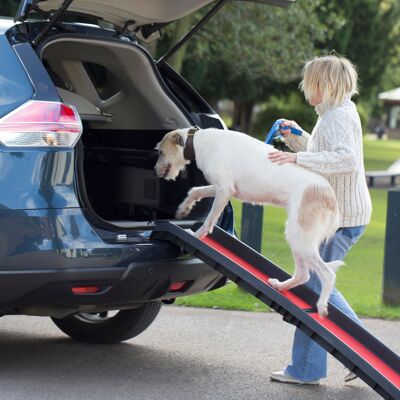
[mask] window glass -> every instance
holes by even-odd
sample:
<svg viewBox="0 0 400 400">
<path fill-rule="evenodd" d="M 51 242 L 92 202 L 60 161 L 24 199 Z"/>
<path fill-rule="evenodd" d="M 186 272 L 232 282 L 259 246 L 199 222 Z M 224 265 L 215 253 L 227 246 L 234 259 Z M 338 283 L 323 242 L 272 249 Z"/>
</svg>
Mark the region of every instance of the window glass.
<svg viewBox="0 0 400 400">
<path fill-rule="evenodd" d="M 121 90 L 121 85 L 117 78 L 105 67 L 101 65 L 93 63 L 83 63 L 84 66 L 89 76 L 93 83 L 98 94 L 100 98 L 104 100 L 109 98 L 117 93 Z"/>
</svg>

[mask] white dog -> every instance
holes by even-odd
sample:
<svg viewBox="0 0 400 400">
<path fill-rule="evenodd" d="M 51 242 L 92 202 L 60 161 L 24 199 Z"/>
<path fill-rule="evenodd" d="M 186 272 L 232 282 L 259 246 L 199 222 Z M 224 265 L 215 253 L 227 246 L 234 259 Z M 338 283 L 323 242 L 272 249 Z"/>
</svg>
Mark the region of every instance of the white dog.
<svg viewBox="0 0 400 400">
<path fill-rule="evenodd" d="M 326 179 L 321 176 L 295 164 L 278 165 L 268 159 L 267 154 L 272 151 L 273 147 L 242 133 L 227 130 L 211 129 L 199 130 L 186 128 L 169 132 L 157 146 L 159 157 L 155 167 L 157 176 L 170 180 L 176 179 L 180 172 L 194 159 L 210 185 L 191 189 L 177 211 L 177 218 L 181 218 L 189 214 L 195 203 L 206 197 L 215 197 L 212 208 L 204 223 L 195 234 L 199 239 L 212 232 L 214 225 L 231 197 L 254 204 L 271 204 L 285 208 L 288 215 L 285 234 L 291 249 L 295 264 L 294 276 L 282 282 L 276 279 L 269 279 L 269 284 L 277 290 L 287 290 L 309 281 L 309 270 L 314 271 L 321 280 L 322 288 L 317 304 L 318 311 L 321 316 L 326 316 L 329 297 L 334 285 L 336 269 L 344 263 L 340 261 L 324 262 L 319 255 L 319 247 L 322 242 L 332 236 L 339 227 L 339 212 L 334 192 Z"/>
</svg>

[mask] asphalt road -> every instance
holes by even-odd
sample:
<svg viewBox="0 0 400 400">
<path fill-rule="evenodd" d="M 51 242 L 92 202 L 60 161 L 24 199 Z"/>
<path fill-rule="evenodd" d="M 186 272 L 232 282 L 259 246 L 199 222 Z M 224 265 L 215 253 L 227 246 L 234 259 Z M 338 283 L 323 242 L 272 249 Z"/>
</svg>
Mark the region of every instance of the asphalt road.
<svg viewBox="0 0 400 400">
<path fill-rule="evenodd" d="M 32 317 L 4 317 L 0 319 L 0 400 L 45 400 L 138 399 L 142 400 L 235 399 L 298 400 L 305 399 L 366 400 L 381 399 L 372 389 L 359 380 L 351 385 L 342 385 L 343 367 L 330 356 L 329 365 L 330 376 L 318 387 L 295 386 L 269 382 L 268 372 L 282 367 L 289 358 L 293 327 L 283 322 L 278 314 L 270 313 L 254 313 L 196 309 L 165 306 L 158 318 L 149 329 L 140 336 L 123 344 L 115 345 L 89 345 L 72 341 L 56 328 L 48 318 Z M 364 320 L 366 327 L 396 351 L 400 353 L 400 321 Z"/>
</svg>

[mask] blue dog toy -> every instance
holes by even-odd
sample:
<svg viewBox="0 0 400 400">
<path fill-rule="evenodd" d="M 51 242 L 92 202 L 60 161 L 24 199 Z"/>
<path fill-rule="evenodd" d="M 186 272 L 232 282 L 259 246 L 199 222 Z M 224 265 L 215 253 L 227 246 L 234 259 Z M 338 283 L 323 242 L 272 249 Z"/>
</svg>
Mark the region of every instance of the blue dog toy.
<svg viewBox="0 0 400 400">
<path fill-rule="evenodd" d="M 272 143 L 273 139 L 277 138 L 281 138 L 283 136 L 278 132 L 281 130 L 290 130 L 291 133 L 298 136 L 302 135 L 302 130 L 287 126 L 288 127 L 281 127 L 281 125 L 283 121 L 283 119 L 278 119 L 273 125 L 270 130 L 265 140 L 265 143 L 268 144 Z"/>
</svg>

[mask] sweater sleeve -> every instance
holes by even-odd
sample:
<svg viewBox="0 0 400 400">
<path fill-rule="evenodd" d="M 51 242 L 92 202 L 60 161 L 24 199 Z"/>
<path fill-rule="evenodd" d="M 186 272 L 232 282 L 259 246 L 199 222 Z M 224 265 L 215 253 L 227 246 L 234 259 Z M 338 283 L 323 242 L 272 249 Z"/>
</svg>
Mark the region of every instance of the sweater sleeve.
<svg viewBox="0 0 400 400">
<path fill-rule="evenodd" d="M 350 127 L 350 121 L 346 118 L 340 121 L 331 117 L 329 120 L 321 124 L 320 128 L 322 139 L 327 145 L 323 146 L 331 150 L 327 151 L 315 152 L 297 152 L 297 164 L 301 165 L 321 174 L 331 175 L 338 174 L 346 174 L 355 172 L 357 168 L 357 146 L 355 134 L 355 130 Z"/>
<path fill-rule="evenodd" d="M 284 138 L 284 142 L 293 152 L 305 151 L 307 150 L 307 146 L 310 138 L 310 134 L 303 130 L 302 135 L 298 136 L 296 135 L 290 134 L 285 137 Z"/>
</svg>

